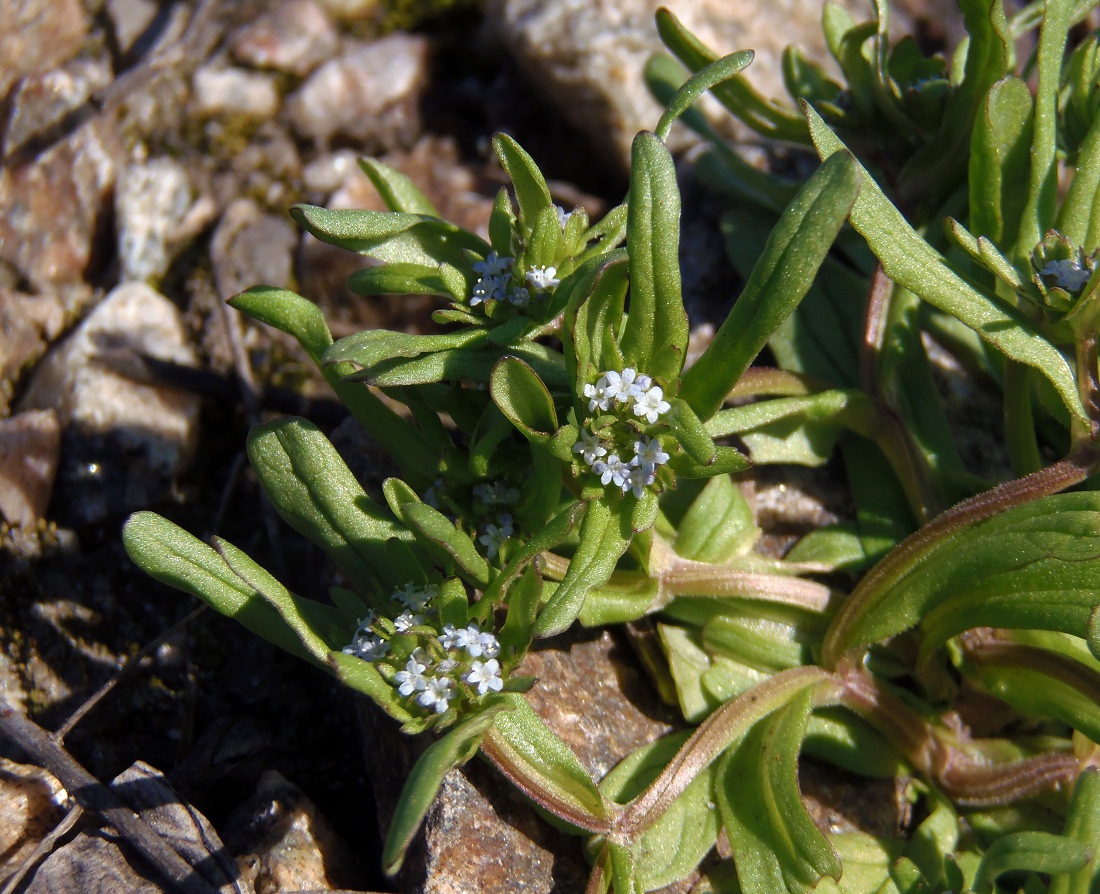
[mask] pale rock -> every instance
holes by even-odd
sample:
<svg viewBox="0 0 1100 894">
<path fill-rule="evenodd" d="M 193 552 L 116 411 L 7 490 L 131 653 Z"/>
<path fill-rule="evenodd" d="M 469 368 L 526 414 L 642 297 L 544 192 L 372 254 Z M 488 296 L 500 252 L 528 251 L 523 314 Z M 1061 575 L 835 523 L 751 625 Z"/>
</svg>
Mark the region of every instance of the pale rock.
<svg viewBox="0 0 1100 894">
<path fill-rule="evenodd" d="M 166 157 L 159 157 L 152 160 L 129 165 L 120 176 L 115 200 L 120 268 L 122 281 L 132 280 L 156 282 L 165 274 L 184 243 L 209 222 L 215 212 L 213 204 L 206 196 L 193 202 L 193 190 L 186 168 L 176 160 Z"/>
<path fill-rule="evenodd" d="M 339 21 L 351 23 L 364 20 L 373 14 L 379 8 L 379 0 L 318 0 L 329 14 Z"/>
<path fill-rule="evenodd" d="M 257 68 L 270 68 L 299 77 L 307 75 L 322 63 L 336 55 L 339 45 L 339 35 L 322 6 L 312 0 L 287 0 L 240 29 L 231 38 L 230 49 L 237 62 Z"/>
<path fill-rule="evenodd" d="M 223 214 L 211 238 L 210 254 L 214 269 L 215 284 L 221 297 L 225 300 L 259 282 L 282 288 L 290 284 L 292 271 L 292 253 L 298 237 L 293 225 L 284 217 L 267 213 L 252 199 L 241 198 L 233 202 Z"/>
<path fill-rule="evenodd" d="M 324 147 L 337 136 L 359 141 L 368 153 L 410 144 L 420 130 L 419 102 L 428 80 L 428 41 L 421 36 L 396 33 L 367 44 L 350 44 L 343 54 L 319 67 L 286 101 L 290 122 L 299 134 Z"/>
<path fill-rule="evenodd" d="M 30 74 L 21 81 L 12 98 L 12 111 L 8 120 L 5 149 L 7 153 L 15 152 L 33 138 L 42 136 L 61 123 L 64 117 L 86 105 L 93 95 L 110 84 L 113 76 L 109 60 L 105 57 L 94 58 L 79 57 L 56 69 Z"/>
<path fill-rule="evenodd" d="M 89 522 L 128 508 L 143 507 L 164 494 L 190 459 L 198 435 L 199 399 L 188 393 L 147 383 L 143 356 L 190 366 L 197 362 L 180 314 L 172 302 L 143 283 L 126 283 L 113 290 L 67 339 L 55 346 L 35 370 L 20 409 L 55 409 L 65 430 L 59 486 L 69 502 L 68 511 L 76 522 Z"/>
<path fill-rule="evenodd" d="M 0 419 L 0 514 L 8 524 L 29 528 L 45 516 L 52 492 L 60 455 L 61 428 L 56 412 L 49 410 L 27 411 L 5 419 Z"/>
<path fill-rule="evenodd" d="M 106 0 L 105 8 L 113 26 L 116 42 L 123 53 L 129 53 L 138 41 L 154 23 L 157 17 L 159 4 L 154 0 Z"/>
<path fill-rule="evenodd" d="M 13 82 L 28 74 L 52 69 L 74 56 L 83 44 L 88 33 L 89 17 L 81 0 L 0 0 L 0 76 L 0 96 L 4 96 Z"/>
<path fill-rule="evenodd" d="M 0 826 L 0 880 L 4 880 L 17 870 L 38 844 L 61 820 L 67 796 L 59 781 L 45 769 L 0 758 L 0 817 L 4 818 Z"/>
<path fill-rule="evenodd" d="M 202 117 L 237 116 L 254 120 L 261 120 L 273 117 L 278 111 L 280 103 L 279 93 L 273 75 L 232 67 L 222 67 L 212 64 L 198 69 L 193 76 L 192 112 Z"/>
</svg>

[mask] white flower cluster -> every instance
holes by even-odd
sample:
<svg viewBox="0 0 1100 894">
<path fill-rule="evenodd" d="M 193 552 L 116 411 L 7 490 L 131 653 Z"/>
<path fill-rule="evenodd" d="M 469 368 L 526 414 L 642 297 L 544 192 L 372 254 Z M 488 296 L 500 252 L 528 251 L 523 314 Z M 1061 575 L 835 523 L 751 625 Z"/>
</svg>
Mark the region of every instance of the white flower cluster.
<svg viewBox="0 0 1100 894">
<path fill-rule="evenodd" d="M 654 437 L 637 438 L 634 443 L 634 454 L 630 460 L 624 462 L 617 453 L 607 453 L 612 445 L 583 428 L 581 438 L 573 447 L 573 452 L 579 453 L 605 486 L 612 483 L 620 488 L 624 494 L 631 490 L 638 499 L 643 495 L 644 489 L 656 480 L 657 467 L 668 462 L 670 455 L 662 450 L 659 440 Z"/>
<path fill-rule="evenodd" d="M 473 270 L 480 275 L 473 288 L 469 303 L 473 307 L 493 300 L 506 301 L 517 307 L 526 307 L 533 296 L 532 291 L 540 293 L 557 286 L 560 281 L 556 276 L 556 268 L 551 266 L 533 267 L 525 272 L 524 279 L 525 285 L 517 285 L 513 276 L 514 258 L 499 256 L 494 250 L 484 260 L 473 263 Z"/>
<path fill-rule="evenodd" d="M 434 585 L 418 586 L 410 582 L 401 589 L 393 592 L 390 598 L 396 613 L 391 622 L 398 633 L 406 633 L 418 626 L 423 625 L 434 612 L 434 603 L 438 593 L 438 587 Z M 351 643 L 342 650 L 370 662 L 386 656 L 390 647 L 388 641 L 375 630 L 379 614 L 371 611 L 358 621 L 358 626 Z"/>
<path fill-rule="evenodd" d="M 1047 263 L 1040 272 L 1041 277 L 1054 277 L 1054 286 L 1071 292 L 1079 290 L 1088 282 L 1092 275 L 1093 269 L 1087 261 L 1083 264 L 1074 259 L 1065 259 L 1063 260 L 1054 260 Z"/>
<path fill-rule="evenodd" d="M 661 386 L 654 385 L 650 376 L 637 373 L 633 368 L 627 367 L 621 373 L 614 371 L 604 372 L 595 384 L 585 384 L 584 389 L 584 396 L 589 398 L 589 411 L 594 413 L 597 409 L 607 412 L 614 406 L 623 405 L 632 405 L 633 414 L 646 420 L 650 425 L 656 423 L 659 416 L 669 411 L 670 405 L 664 398 Z"/>
<path fill-rule="evenodd" d="M 471 623 L 465 628 L 457 628 L 447 624 L 437 641 L 445 657 L 433 657 L 429 649 L 416 648 L 406 662 L 404 669 L 396 672 L 392 678 L 399 694 L 438 714 L 445 712 L 451 703 L 460 693 L 459 682 L 467 684 L 469 694 L 483 697 L 491 691 L 499 692 L 503 687 L 500 665 L 495 656 L 499 654 L 499 642 L 494 634 L 481 631 L 477 623 Z"/>
</svg>

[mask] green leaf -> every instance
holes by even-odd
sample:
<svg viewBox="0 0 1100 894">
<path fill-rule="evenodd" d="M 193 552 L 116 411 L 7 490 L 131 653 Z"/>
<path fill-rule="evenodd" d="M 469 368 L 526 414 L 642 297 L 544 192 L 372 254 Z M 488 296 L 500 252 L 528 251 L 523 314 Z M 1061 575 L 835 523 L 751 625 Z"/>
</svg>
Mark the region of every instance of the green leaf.
<svg viewBox="0 0 1100 894">
<path fill-rule="evenodd" d="M 488 586 L 491 576 L 491 570 L 486 560 L 479 554 L 473 541 L 466 533 L 455 526 L 443 513 L 421 502 L 407 502 L 400 506 L 399 517 L 416 535 L 419 542 L 438 557 L 453 562 L 458 572 L 470 583 L 480 588 Z"/>
<path fill-rule="evenodd" d="M 485 740 L 484 748 L 497 767 L 514 783 L 539 804 L 573 825 L 590 831 L 601 832 L 608 829 L 607 811 L 603 798 L 577 757 L 561 739 L 553 733 L 520 695 L 507 693 L 500 697 L 508 706 L 508 711 L 498 715 Z"/>
<path fill-rule="evenodd" d="M 361 158 L 359 164 L 377 190 L 390 211 L 429 216 L 438 218 L 439 214 L 430 201 L 414 184 L 409 177 L 373 158 Z"/>
<path fill-rule="evenodd" d="M 564 314 L 564 325 L 566 336 L 573 348 L 565 352 L 566 363 L 576 363 L 572 371 L 574 382 L 573 389 L 577 397 L 577 411 L 582 417 L 586 411 L 587 403 L 582 400 L 583 386 L 595 382 L 597 375 L 609 369 L 608 361 L 618 351 L 614 344 L 615 330 L 621 320 L 628 280 L 628 266 L 625 252 L 617 252 L 603 260 L 594 260 L 586 264 L 585 276 L 574 290 Z"/>
<path fill-rule="evenodd" d="M 527 364 L 515 357 L 505 357 L 494 367 L 490 381 L 490 393 L 494 402 L 517 429 L 534 444 L 546 445 L 558 427 L 557 415 L 553 400 L 544 383 Z"/>
<path fill-rule="evenodd" d="M 715 769 L 713 765 L 696 777 L 658 821 L 630 846 L 634 872 L 642 891 L 655 891 L 685 878 L 694 870 L 714 844 L 720 829 L 719 814 L 712 806 Z M 658 776 L 687 738 L 688 731 L 670 734 L 638 749 L 617 765 L 599 784 L 603 796 L 624 805 L 638 795 Z"/>
<path fill-rule="evenodd" d="M 328 664 L 339 681 L 348 687 L 369 697 L 389 715 L 403 725 L 414 724 L 422 720 L 407 709 L 397 689 L 381 675 L 378 669 L 373 663 L 343 652 L 332 652 L 328 657 Z"/>
<path fill-rule="evenodd" d="M 717 455 L 717 448 L 708 429 L 696 415 L 690 405 L 685 401 L 673 397 L 670 411 L 663 419 L 670 427 L 673 435 L 691 460 L 703 466 L 713 463 Z"/>
<path fill-rule="evenodd" d="M 626 499 L 611 507 L 601 499 L 589 503 L 579 531 L 579 541 L 565 576 L 541 612 L 534 629 L 534 635 L 540 637 L 551 636 L 568 628 L 577 617 L 589 590 L 607 582 L 633 537 L 629 512 L 624 510 L 630 500 Z"/>
<path fill-rule="evenodd" d="M 890 279 L 913 292 L 938 309 L 958 319 L 1009 358 L 1037 369 L 1049 379 L 1071 414 L 1083 418 L 1085 414 L 1069 364 L 1059 351 L 1038 333 L 1030 323 L 1015 309 L 997 302 L 960 278 L 936 251 L 915 232 L 869 176 L 865 176 L 862 188 L 850 216 L 851 224 L 865 237 Z M 845 148 L 812 108 L 805 107 L 819 155 L 826 158 Z"/>
<path fill-rule="evenodd" d="M 745 69 L 756 56 L 752 49 L 733 53 L 716 60 L 700 69 L 677 90 L 671 99 L 655 130 L 655 135 L 662 141 L 667 141 L 673 123 L 692 108 L 697 99 L 717 85 Z"/>
<path fill-rule="evenodd" d="M 1048 894 L 1079 894 L 1083 892 L 1094 892 L 1100 888 L 1100 826 L 1100 769 L 1094 767 L 1083 769 L 1075 783 L 1064 833 L 1066 837 L 1079 842 L 1092 849 L 1092 855 L 1087 865 L 1073 871 L 1058 873 L 1052 877 Z"/>
<path fill-rule="evenodd" d="M 842 606 L 825 637 L 823 651 L 826 665 L 848 650 L 888 638 L 919 624 L 923 632 L 922 652 L 926 654 L 955 634 L 975 626 L 1045 629 L 1086 636 L 1089 617 L 1097 603 L 1100 574 L 1100 493 L 1084 492 L 1050 496 L 1021 505 L 954 532 L 910 554 L 908 562 L 881 575 L 870 574 Z"/>
<path fill-rule="evenodd" d="M 323 359 L 325 363 L 350 362 L 368 372 L 378 365 L 398 357 L 413 358 L 426 354 L 481 345 L 488 339 L 485 330 L 468 329 L 435 335 L 419 335 L 380 329 L 368 329 L 340 339 L 325 352 Z"/>
<path fill-rule="evenodd" d="M 743 894 L 808 894 L 825 875 L 839 882 L 842 869 L 839 856 L 813 822 L 802 803 L 798 785 L 798 756 L 812 704 L 813 690 L 805 689 L 772 715 L 755 726 L 723 763 L 720 773 L 717 798 L 733 851 Z"/>
<path fill-rule="evenodd" d="M 1027 85 L 1019 78 L 1009 77 L 992 86 L 983 102 L 972 132 L 968 181 L 969 187 L 970 226 L 973 232 L 1011 251 L 1011 244 L 1020 228 L 1027 196 L 1019 185 L 1026 182 L 1030 165 L 1029 155 L 1033 123 L 1033 100 Z"/>
<path fill-rule="evenodd" d="M 698 463 L 683 454 L 674 457 L 670 460 L 669 468 L 673 470 L 677 476 L 690 479 L 695 478 L 706 478 L 714 476 L 742 472 L 750 468 L 752 464 L 751 460 L 732 447 L 718 446 L 714 460 L 706 464 Z"/>
<path fill-rule="evenodd" d="M 763 254 L 730 313 L 699 360 L 684 373 L 681 395 L 704 421 L 709 419 L 719 408 L 733 387 L 772 335 L 807 293 L 822 262 L 860 191 L 860 169 L 851 157 L 841 156 L 838 160 L 825 163 L 805 184 L 773 230 Z"/>
<path fill-rule="evenodd" d="M 401 866 L 407 849 L 436 796 L 446 773 L 468 761 L 476 752 L 486 732 L 512 708 L 512 701 L 507 696 L 496 697 L 476 715 L 458 725 L 427 748 L 413 767 L 398 799 L 383 849 L 382 860 L 384 870 L 389 874 L 395 873 Z"/>
<path fill-rule="evenodd" d="M 531 156 L 523 150 L 515 140 L 502 132 L 493 136 L 494 149 L 514 188 L 519 209 L 519 219 L 523 237 L 529 237 L 539 214 L 553 203 L 544 178 Z"/>
<path fill-rule="evenodd" d="M 385 543 L 389 538 L 409 539 L 408 532 L 367 496 L 352 473 L 332 445 L 316 426 L 304 419 L 287 417 L 255 427 L 248 435 L 247 452 L 263 488 L 279 514 L 290 526 L 322 548 L 336 563 L 361 595 L 373 594 L 379 581 L 396 586 L 403 584 L 389 580 Z"/>
<path fill-rule="evenodd" d="M 426 488 L 434 478 L 443 445 L 426 437 L 361 384 L 342 381 L 353 370 L 350 364 L 325 364 L 323 357 L 333 341 L 321 310 L 316 304 L 293 292 L 268 286 L 256 286 L 231 299 L 230 305 L 260 321 L 294 336 L 321 371 L 340 399 L 362 426 L 376 438 L 388 455 L 395 459 L 404 476 Z"/>
<path fill-rule="evenodd" d="M 632 147 L 631 181 L 628 208 L 627 240 L 629 255 L 630 294 L 627 318 L 620 344 L 627 363 L 659 380 L 674 394 L 686 351 L 688 336 L 688 324 L 682 298 L 678 255 L 680 202 L 674 162 L 666 146 L 654 134 L 642 132 L 635 137 Z"/>
<path fill-rule="evenodd" d="M 673 544 L 676 553 L 686 559 L 711 563 L 723 563 L 749 550 L 762 531 L 753 523 L 751 506 L 739 487 L 727 476 L 717 476 L 709 480 L 698 497 L 694 500 L 677 529 Z"/>
<path fill-rule="evenodd" d="M 1092 852 L 1088 844 L 1072 838 L 1043 832 L 1021 832 L 1003 836 L 989 846 L 982 858 L 972 887 L 976 894 L 991 894 L 994 890 L 994 880 L 1004 873 L 1023 870 L 1053 874 L 1070 873 L 1083 869 L 1089 862 Z"/>
<path fill-rule="evenodd" d="M 297 636 L 273 607 L 261 598 L 254 588 L 241 579 L 215 550 L 178 526 L 155 513 L 145 511 L 132 514 L 122 530 L 123 544 L 132 561 L 153 578 L 174 588 L 198 597 L 221 614 L 236 619 L 248 629 L 287 651 L 306 660 L 313 659 Z"/>
<path fill-rule="evenodd" d="M 498 346 L 494 344 L 478 344 L 427 353 L 408 359 L 395 358 L 381 361 L 348 377 L 348 381 L 362 381 L 380 387 L 404 387 L 449 382 L 468 381 L 487 384 L 495 366 L 502 357 L 512 355 L 526 362 L 549 387 L 559 391 L 566 391 L 569 387 L 562 355 L 553 348 L 530 341 L 506 346 Z"/>
<path fill-rule="evenodd" d="M 1085 253 L 1092 253 L 1100 244 L 1100 113 L 1093 120 L 1078 153 L 1078 160 L 1072 181 L 1059 213 L 1055 227 L 1073 244 L 1081 246 Z"/>
<path fill-rule="evenodd" d="M 395 295 L 418 294 L 442 296 L 463 302 L 469 292 L 469 284 L 465 275 L 456 268 L 450 266 L 451 275 L 444 274 L 445 265 L 434 266 L 396 262 L 353 272 L 348 278 L 348 286 L 351 291 L 364 295 Z"/>
<path fill-rule="evenodd" d="M 481 238 L 452 224 L 428 215 L 364 210 L 331 210 L 309 205 L 295 205 L 290 214 L 303 228 L 322 241 L 389 263 L 401 262 L 435 266 L 444 262 L 460 269 L 468 266 L 464 250 L 484 258 L 491 248 Z"/>
</svg>

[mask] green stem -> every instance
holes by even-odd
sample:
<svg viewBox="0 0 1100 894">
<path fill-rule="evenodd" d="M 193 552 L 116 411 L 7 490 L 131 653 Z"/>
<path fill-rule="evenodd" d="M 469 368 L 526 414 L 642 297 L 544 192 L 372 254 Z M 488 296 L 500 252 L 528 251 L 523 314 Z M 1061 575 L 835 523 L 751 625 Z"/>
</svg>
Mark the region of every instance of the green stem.
<svg viewBox="0 0 1100 894">
<path fill-rule="evenodd" d="M 1038 471 L 1043 465 L 1037 440 L 1032 409 L 1031 386 L 1031 368 L 1011 360 L 1006 360 L 1004 372 L 1004 423 L 1006 442 L 1012 467 L 1019 477 Z"/>
</svg>

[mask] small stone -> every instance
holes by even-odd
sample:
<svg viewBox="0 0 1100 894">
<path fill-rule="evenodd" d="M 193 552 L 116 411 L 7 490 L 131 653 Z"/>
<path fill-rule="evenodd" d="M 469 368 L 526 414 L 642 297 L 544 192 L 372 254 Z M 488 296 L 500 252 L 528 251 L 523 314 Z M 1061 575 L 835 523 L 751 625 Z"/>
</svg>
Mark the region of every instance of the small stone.
<svg viewBox="0 0 1100 894">
<path fill-rule="evenodd" d="M 116 136 L 103 119 L 95 119 L 80 127 L 69 139 L 52 147 L 30 162 L 12 166 L 0 166 L 0 207 L 5 211 L 0 217 L 0 259 L 12 265 L 38 292 L 47 292 L 57 285 L 82 281 L 95 260 L 96 236 L 115 184 L 118 157 L 121 149 Z"/>
<path fill-rule="evenodd" d="M 216 287 L 221 297 L 226 299 L 258 283 L 281 287 L 289 286 L 292 270 L 292 253 L 297 241 L 297 234 L 292 224 L 283 217 L 265 213 L 258 204 L 249 199 L 238 199 L 227 208 L 212 236 L 210 251 L 214 269 Z"/>
<path fill-rule="evenodd" d="M 6 153 L 15 152 L 33 138 L 42 135 L 68 115 L 81 107 L 97 92 L 109 85 L 113 77 L 109 59 L 103 58 L 78 58 L 57 69 L 29 75 L 23 79 L 15 92 L 7 133 Z"/>
<path fill-rule="evenodd" d="M 60 455 L 60 423 L 54 410 L 24 412 L 0 421 L 0 514 L 8 524 L 29 528 L 45 516 L 52 492 Z"/>
<path fill-rule="evenodd" d="M 238 116 L 254 120 L 260 120 L 273 117 L 279 109 L 280 97 L 274 78 L 270 75 L 231 67 L 225 68 L 209 65 L 198 69 L 193 76 L 193 94 L 191 106 L 194 113 L 203 117 Z"/>
<path fill-rule="evenodd" d="M 379 5 L 379 0 L 318 0 L 328 13 L 338 20 L 350 23 L 365 20 L 377 10 Z"/>
<path fill-rule="evenodd" d="M 263 773 L 252 797 L 234 811 L 226 822 L 222 833 L 228 849 L 237 855 L 238 864 L 251 879 L 257 894 L 273 894 L 286 891 L 322 891 L 336 888 L 355 889 L 366 887 L 367 881 L 349 845 L 343 840 L 304 792 L 276 771 Z"/>
<path fill-rule="evenodd" d="M 186 392 L 146 383 L 142 356 L 193 366 L 196 360 L 178 309 L 166 298 L 142 283 L 128 283 L 115 288 L 67 339 L 49 352 L 33 375 L 20 409 L 54 409 L 65 429 L 58 492 L 65 495 L 64 513 L 76 524 L 94 521 L 114 513 L 145 506 L 163 495 L 191 457 L 198 431 L 199 399 Z"/>
<path fill-rule="evenodd" d="M 339 36 L 324 9 L 312 0 L 288 0 L 236 32 L 230 40 L 231 52 L 237 61 L 256 68 L 270 68 L 301 77 L 307 75 L 319 65 L 338 54 Z"/>
<path fill-rule="evenodd" d="M 31 295 L 0 286 L 0 417 L 7 414 L 9 400 L 23 370 L 39 359 L 46 349 L 47 343 L 57 337 L 64 327 L 66 316 L 66 302 L 64 297 L 52 291 L 35 295 Z"/>
<path fill-rule="evenodd" d="M 113 26 L 116 42 L 122 52 L 129 53 L 137 41 L 155 21 L 158 11 L 158 3 L 154 0 L 106 0 L 106 10 Z"/>
<path fill-rule="evenodd" d="M 356 140 L 372 153 L 410 144 L 420 131 L 419 102 L 428 80 L 428 43 L 424 37 L 397 33 L 368 44 L 354 44 L 341 56 L 321 65 L 287 101 L 287 109 L 291 123 L 299 134 L 324 147 L 337 136 Z"/>
<path fill-rule="evenodd" d="M 131 280 L 157 282 L 167 272 L 183 241 L 208 220 L 214 209 L 207 201 L 202 207 L 210 212 L 199 214 L 199 220 L 194 220 L 191 184 L 186 169 L 174 159 L 161 157 L 147 162 L 129 165 L 120 177 L 115 199 L 121 277 L 124 282 Z"/>
<path fill-rule="evenodd" d="M 83 3 L 78 0 L 0 0 L 0 22 L 4 23 L 0 30 L 0 96 L 4 96 L 13 82 L 28 74 L 53 69 L 75 55 L 83 44 L 88 32 L 89 20 Z"/>
<path fill-rule="evenodd" d="M 11 873 L 19 868 L 35 847 L 61 820 L 67 795 L 58 780 L 45 769 L 0 758 L 0 817 L 4 818 L 0 826 L 0 879 L 6 879 Z"/>
</svg>

